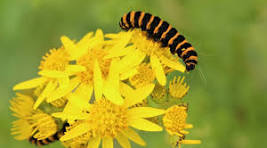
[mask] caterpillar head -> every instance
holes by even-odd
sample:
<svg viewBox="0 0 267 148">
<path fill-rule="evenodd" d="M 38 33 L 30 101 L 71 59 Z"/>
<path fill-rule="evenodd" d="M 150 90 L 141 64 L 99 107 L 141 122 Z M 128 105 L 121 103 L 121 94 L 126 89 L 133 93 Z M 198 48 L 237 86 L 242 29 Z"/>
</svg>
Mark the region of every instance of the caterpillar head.
<svg viewBox="0 0 267 148">
<path fill-rule="evenodd" d="M 195 69 L 195 64 L 193 63 L 186 63 L 186 71 L 190 71 Z"/>
</svg>

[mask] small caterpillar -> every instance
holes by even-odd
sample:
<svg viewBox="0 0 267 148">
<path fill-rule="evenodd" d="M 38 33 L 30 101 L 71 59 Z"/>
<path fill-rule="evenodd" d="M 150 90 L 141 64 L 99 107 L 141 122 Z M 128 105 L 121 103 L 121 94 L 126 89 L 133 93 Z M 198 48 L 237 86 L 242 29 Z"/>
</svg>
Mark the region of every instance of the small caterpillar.
<svg viewBox="0 0 267 148">
<path fill-rule="evenodd" d="M 162 47 L 167 47 L 168 45 L 172 54 L 178 53 L 177 54 L 178 56 L 183 59 L 183 60 L 186 65 L 186 70 L 189 71 L 193 70 L 198 62 L 198 57 L 196 52 L 194 48 L 191 44 L 186 41 L 184 36 L 180 34 L 179 33 L 179 32 L 168 23 L 157 16 L 154 16 L 149 13 L 147 13 L 139 11 L 135 12 L 136 11 L 131 11 L 126 14 L 123 15 L 119 24 L 122 29 L 127 31 L 132 28 L 141 28 L 142 31 L 146 31 L 148 33 L 148 37 L 152 37 L 155 41 L 160 41 L 162 45 Z"/>
<path fill-rule="evenodd" d="M 66 127 L 70 125 L 68 123 L 64 123 L 62 129 L 55 133 L 55 134 L 50 136 L 45 139 L 39 140 L 38 139 L 33 137 L 33 136 L 29 138 L 29 142 L 30 142 L 35 145 L 38 146 L 40 146 L 47 145 L 56 141 L 60 139 L 64 134 L 65 131 L 66 133 Z"/>
</svg>

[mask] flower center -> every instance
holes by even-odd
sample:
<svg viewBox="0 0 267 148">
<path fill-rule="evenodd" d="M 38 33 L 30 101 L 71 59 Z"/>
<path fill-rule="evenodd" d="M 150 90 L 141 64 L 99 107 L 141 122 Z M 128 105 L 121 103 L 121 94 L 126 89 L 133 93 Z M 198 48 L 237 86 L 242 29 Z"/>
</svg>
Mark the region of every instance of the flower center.
<svg viewBox="0 0 267 148">
<path fill-rule="evenodd" d="M 67 64 L 68 66 L 69 62 L 69 54 L 62 48 L 58 49 L 51 49 L 44 57 L 43 55 L 43 59 L 40 64 L 39 69 L 44 70 L 51 70 L 64 71 Z"/>
<path fill-rule="evenodd" d="M 165 51 L 169 51 L 169 50 L 166 46 L 166 48 L 161 47 L 161 43 L 159 42 L 157 42 L 152 39 L 148 38 L 147 33 L 138 29 L 134 29 L 131 41 L 137 48 L 138 49 L 144 52 L 148 55 L 156 55 L 161 56 L 164 52 Z"/>
<path fill-rule="evenodd" d="M 187 107 L 185 106 L 180 106 L 176 105 L 171 107 L 170 107 L 167 111 L 164 117 L 163 118 L 163 123 L 167 131 L 168 131 L 173 134 L 175 133 L 179 133 L 184 129 L 186 125 L 187 111 Z"/>
<path fill-rule="evenodd" d="M 90 115 L 89 122 L 92 123 L 92 130 L 96 135 L 100 135 L 102 137 L 116 137 L 117 135 L 128 127 L 127 116 L 127 108 L 117 105 L 112 103 L 106 99 L 100 99 L 93 104 L 91 109 L 90 110 Z"/>
<path fill-rule="evenodd" d="M 83 83 L 90 84 L 93 82 L 93 75 L 94 61 L 97 60 L 98 60 L 99 66 L 101 70 L 103 78 L 106 78 L 108 74 L 111 61 L 111 59 L 104 59 L 104 57 L 106 54 L 107 53 L 103 50 L 95 49 L 91 49 L 93 50 L 90 50 L 83 56 L 77 60 L 77 62 L 78 64 L 83 66 L 86 67 L 86 71 L 81 73 L 77 74 L 80 78 Z"/>
<path fill-rule="evenodd" d="M 141 87 L 152 82 L 155 78 L 155 76 L 153 72 L 153 71 L 148 64 L 141 64 L 140 66 L 139 64 L 138 70 L 137 68 L 138 72 L 138 73 L 133 76 L 129 79 L 131 84 L 137 88 Z"/>
</svg>

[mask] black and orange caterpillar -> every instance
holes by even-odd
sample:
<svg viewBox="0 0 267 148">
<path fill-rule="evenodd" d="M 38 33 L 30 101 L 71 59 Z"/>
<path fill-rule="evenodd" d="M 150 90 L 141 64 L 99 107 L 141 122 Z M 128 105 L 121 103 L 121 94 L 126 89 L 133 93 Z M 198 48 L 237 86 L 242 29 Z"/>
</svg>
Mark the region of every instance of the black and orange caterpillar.
<svg viewBox="0 0 267 148">
<path fill-rule="evenodd" d="M 37 146 L 40 146 L 47 145 L 56 141 L 60 139 L 64 134 L 65 131 L 66 133 L 66 127 L 70 126 L 69 125 L 68 123 L 64 123 L 62 129 L 58 131 L 54 134 L 50 136 L 45 139 L 39 140 L 38 139 L 33 137 L 33 136 L 29 138 L 29 142 Z"/>
<path fill-rule="evenodd" d="M 194 48 L 191 44 L 186 41 L 184 36 L 180 34 L 179 33 L 179 32 L 168 23 L 157 16 L 154 16 L 149 13 L 147 13 L 139 11 L 130 11 L 129 13 L 125 14 L 124 15 L 121 19 L 121 20 L 119 24 L 122 29 L 127 31 L 132 28 L 141 28 L 142 31 L 146 31 L 148 33 L 148 37 L 154 39 L 154 41 L 159 41 L 162 43 L 162 47 L 167 47 L 168 45 L 172 54 L 173 54 L 177 53 L 179 57 L 183 59 L 183 60 L 186 65 L 186 70 L 189 71 L 194 69 L 196 64 L 198 63 L 198 57 L 196 52 Z"/>
</svg>

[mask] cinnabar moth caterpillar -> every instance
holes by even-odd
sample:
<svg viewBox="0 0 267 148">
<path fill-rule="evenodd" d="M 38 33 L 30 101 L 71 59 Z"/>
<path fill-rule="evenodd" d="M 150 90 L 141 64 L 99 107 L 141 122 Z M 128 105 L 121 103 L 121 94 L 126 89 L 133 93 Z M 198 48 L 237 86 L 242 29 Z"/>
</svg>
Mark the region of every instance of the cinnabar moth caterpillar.
<svg viewBox="0 0 267 148">
<path fill-rule="evenodd" d="M 33 137 L 33 136 L 29 138 L 29 142 L 37 146 L 41 146 L 49 144 L 54 142 L 60 139 L 64 134 L 65 131 L 66 133 L 66 127 L 70 125 L 68 123 L 64 123 L 62 129 L 57 132 L 54 134 L 44 139 L 40 140 L 37 140 L 39 139 Z"/>
<path fill-rule="evenodd" d="M 186 70 L 189 71 L 194 69 L 196 64 L 198 63 L 198 57 L 196 52 L 193 46 L 184 39 L 186 38 L 182 35 L 174 28 L 168 23 L 157 16 L 154 16 L 149 13 L 147 13 L 139 11 L 130 11 L 129 13 L 125 14 L 124 15 L 121 19 L 120 23 L 119 24 L 122 29 L 127 31 L 130 29 L 139 28 L 143 31 L 147 31 L 148 37 L 153 37 L 154 41 L 158 41 L 162 43 L 162 47 L 169 47 L 172 54 L 178 53 L 177 54 L 178 56 L 183 59 L 183 60 L 186 65 Z"/>
</svg>

